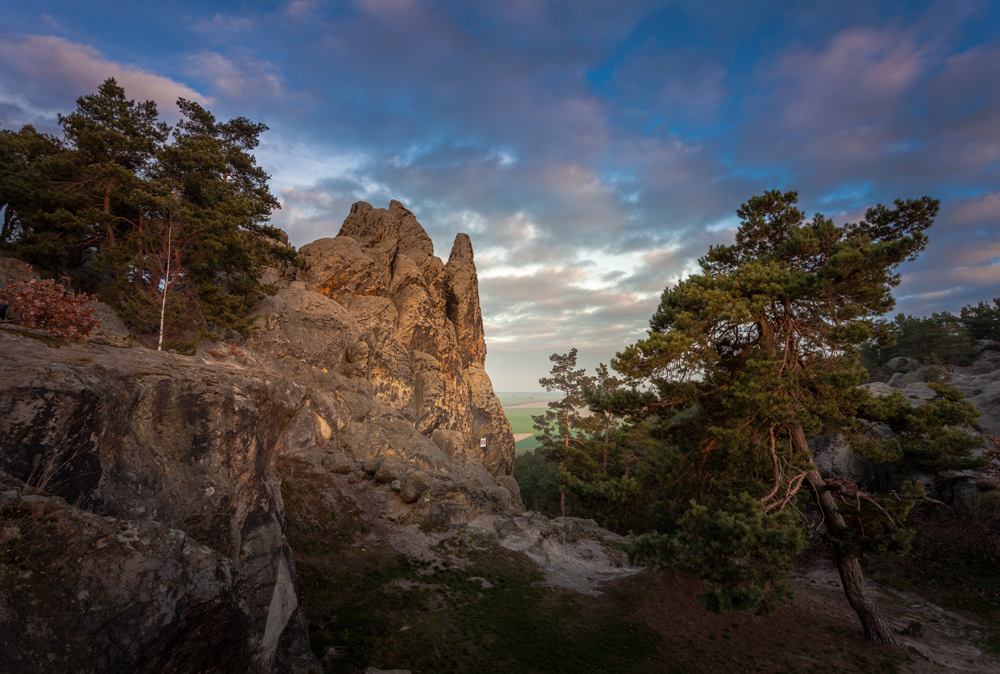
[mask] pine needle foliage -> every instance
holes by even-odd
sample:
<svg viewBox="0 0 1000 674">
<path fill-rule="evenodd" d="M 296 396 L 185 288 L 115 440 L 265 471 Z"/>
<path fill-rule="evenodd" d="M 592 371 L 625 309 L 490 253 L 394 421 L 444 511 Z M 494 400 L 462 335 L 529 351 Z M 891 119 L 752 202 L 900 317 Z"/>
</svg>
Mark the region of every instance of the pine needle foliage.
<svg viewBox="0 0 1000 674">
<path fill-rule="evenodd" d="M 655 561 L 671 560 L 697 568 L 709 584 L 710 605 L 717 609 L 768 610 L 782 597 L 790 557 L 802 547 L 803 527 L 795 509 L 808 508 L 812 496 L 834 545 L 842 575 L 861 581 L 859 586 L 845 589 L 870 638 L 891 642 L 892 636 L 868 598 L 856 561 L 861 555 L 906 547 L 908 534 L 897 531 L 918 494 L 911 482 L 899 487 L 896 494 L 866 494 L 855 485 L 826 483 L 816 469 L 807 439 L 823 434 L 843 434 L 861 451 L 919 470 L 968 464 L 972 441 L 954 428 L 973 419 L 976 412 L 952 392 L 940 388 L 938 401 L 915 411 L 900 397 L 876 400 L 860 385 L 868 376 L 857 360 L 861 345 L 891 343 L 893 335 L 881 318 L 895 306 L 891 291 L 899 282 L 898 266 L 922 252 L 939 203 L 927 196 L 869 208 L 862 222 L 839 225 L 819 213 L 809 220 L 797 207 L 796 192 L 769 191 L 743 204 L 736 212 L 742 222 L 733 245 L 713 246 L 699 262 L 701 271 L 664 291 L 647 338 L 622 350 L 612 364 L 617 372 L 646 386 L 605 398 L 602 404 L 648 426 L 659 447 L 645 463 L 657 531 L 641 540 L 636 552 Z M 874 420 L 887 423 L 899 434 L 892 440 L 871 439 L 864 432 Z M 851 502 L 851 513 L 840 516 L 836 501 Z"/>
<path fill-rule="evenodd" d="M 96 288 L 106 300 L 110 298 L 135 335 L 175 347 L 208 335 L 248 334 L 253 326 L 248 314 L 255 303 L 274 288 L 259 283 L 265 267 L 295 262 L 296 251 L 283 243 L 281 231 L 269 225 L 270 213 L 280 205 L 267 186 L 269 177 L 252 155 L 266 126 L 241 117 L 223 122 L 195 101 L 177 100 L 183 118 L 173 129 L 160 120 L 155 102 L 128 100 L 123 88 L 111 77 L 95 93 L 80 97 L 73 113 L 58 116 L 64 137 L 60 140 L 26 127 L 16 132 L 0 129 L 0 184 L 4 213 L 0 244 L 10 246 L 26 261 L 48 269 L 88 267 L 90 276 L 103 274 L 103 282 Z"/>
</svg>

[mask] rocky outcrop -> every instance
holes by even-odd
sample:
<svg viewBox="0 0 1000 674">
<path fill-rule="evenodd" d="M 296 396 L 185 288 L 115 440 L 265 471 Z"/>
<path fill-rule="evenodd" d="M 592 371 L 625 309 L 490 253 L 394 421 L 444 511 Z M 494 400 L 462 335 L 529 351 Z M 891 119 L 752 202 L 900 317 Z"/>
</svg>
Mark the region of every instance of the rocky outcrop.
<svg viewBox="0 0 1000 674">
<path fill-rule="evenodd" d="M 337 237 L 317 241 L 302 248 L 303 266 L 293 281 L 261 310 L 263 329 L 252 345 L 280 356 L 291 356 L 314 367 L 368 380 L 378 401 L 396 410 L 422 434 L 429 437 L 438 429 L 459 432 L 464 453 L 482 464 L 493 475 L 509 474 L 513 467 L 514 439 L 484 367 L 486 351 L 474 256 L 468 235 L 458 234 L 446 264 L 433 254 L 433 244 L 412 213 L 395 200 L 388 209 L 377 209 L 362 201 L 354 204 Z M 292 313 L 312 317 L 316 312 L 288 312 L 291 303 L 320 303 L 317 295 L 327 300 L 327 312 L 338 317 L 322 329 L 314 326 L 292 334 L 296 320 L 288 321 Z M 324 340 L 303 339 L 303 332 L 321 332 L 327 336 Z"/>
<path fill-rule="evenodd" d="M 317 672 L 297 594 L 294 559 L 285 536 L 277 457 L 306 461 L 312 471 L 382 484 L 410 524 L 454 529 L 485 517 L 514 518 L 524 511 L 513 477 L 513 436 L 484 368 L 486 351 L 471 242 L 459 234 L 447 263 L 434 256 L 431 241 L 410 212 L 394 201 L 388 210 L 356 203 L 337 237 L 303 247 L 304 268 L 266 275 L 280 289 L 256 308 L 258 331 L 243 343 L 205 344 L 194 357 L 133 348 L 113 319 L 94 344 L 63 344 L 25 331 L 0 329 L 0 637 L 0 671 L 23 672 L 281 672 Z"/>
<path fill-rule="evenodd" d="M 281 442 L 303 403 L 304 390 L 287 380 L 257 377 L 246 369 L 146 350 L 74 345 L 51 348 L 38 341 L 0 331 L 0 469 L 10 476 L 4 487 L 3 527 L 9 538 L 1 563 L 0 633 L 4 633 L 4 671 L 64 672 L 65 641 L 79 637 L 70 650 L 93 672 L 161 672 L 170 662 L 190 663 L 176 671 L 312 671 L 305 627 L 297 606 L 292 555 L 283 534 L 279 479 L 274 467 Z M 161 649 L 163 635 L 191 640 L 175 652 Z"/>
<path fill-rule="evenodd" d="M 913 406 L 920 408 L 938 395 L 930 386 L 928 372 L 932 372 L 965 395 L 980 413 L 974 428 L 966 429 L 970 434 L 981 436 L 984 448 L 973 452 L 982 457 L 982 451 L 995 448 L 994 441 L 985 436 L 1000 437 L 1000 343 L 990 340 L 979 340 L 972 350 L 973 362 L 969 365 L 929 370 L 916 358 L 899 357 L 889 360 L 884 367 L 891 372 L 887 382 L 874 382 L 862 385 L 873 397 L 886 397 L 898 392 Z M 824 476 L 847 480 L 877 488 L 884 486 L 886 468 L 854 452 L 843 436 L 824 436 L 811 441 L 817 467 Z M 975 511 L 981 496 L 989 494 L 992 499 L 1000 498 L 1000 481 L 974 470 L 945 471 L 938 475 L 916 476 L 942 500 L 960 511 Z M 865 434 L 874 438 L 891 438 L 891 431 L 883 424 L 871 424 Z"/>
</svg>

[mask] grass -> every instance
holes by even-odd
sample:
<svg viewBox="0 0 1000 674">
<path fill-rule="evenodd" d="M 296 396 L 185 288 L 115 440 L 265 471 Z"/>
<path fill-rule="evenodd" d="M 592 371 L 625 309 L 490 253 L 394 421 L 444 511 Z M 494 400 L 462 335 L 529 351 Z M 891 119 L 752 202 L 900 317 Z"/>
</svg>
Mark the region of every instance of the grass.
<svg viewBox="0 0 1000 674">
<path fill-rule="evenodd" d="M 496 394 L 500 401 L 502 406 L 507 407 L 513 405 L 539 401 L 546 402 L 552 400 L 560 400 L 564 395 L 560 392 L 497 392 Z"/>
<path fill-rule="evenodd" d="M 516 434 L 523 433 L 536 433 L 531 416 L 544 413 L 545 409 L 521 408 L 504 408 L 504 411 L 512 428 L 512 432 Z M 515 443 L 515 450 L 517 454 L 533 449 L 541 444 L 532 436 Z"/>
<path fill-rule="evenodd" d="M 664 639 L 617 608 L 613 611 L 587 597 L 542 585 L 542 573 L 520 553 L 511 552 L 465 534 L 441 541 L 441 556 L 462 559 L 464 566 L 410 559 L 381 544 L 354 545 L 357 536 L 367 530 L 352 501 L 341 494 L 329 476 L 312 474 L 307 466 L 283 459 L 281 466 L 288 536 L 295 552 L 302 610 L 308 619 L 312 650 L 323 659 L 325 672 L 361 673 L 367 667 L 408 669 L 415 673 L 510 672 L 653 672 L 664 651 Z"/>
<path fill-rule="evenodd" d="M 544 413 L 545 409 L 519 408 L 505 408 L 504 411 L 511 425 L 512 432 L 516 434 L 521 433 L 534 433 L 536 432 L 533 426 L 532 415 L 539 415 Z"/>
<path fill-rule="evenodd" d="M 519 455 L 531 451 L 541 445 L 533 436 L 515 443 L 515 455 Z"/>
</svg>

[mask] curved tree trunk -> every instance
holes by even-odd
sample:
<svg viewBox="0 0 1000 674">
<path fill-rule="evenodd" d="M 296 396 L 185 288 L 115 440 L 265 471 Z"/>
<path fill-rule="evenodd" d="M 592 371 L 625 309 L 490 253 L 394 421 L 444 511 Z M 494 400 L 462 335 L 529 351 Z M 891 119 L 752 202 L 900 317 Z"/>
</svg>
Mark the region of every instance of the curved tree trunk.
<svg viewBox="0 0 1000 674">
<path fill-rule="evenodd" d="M 857 614 L 863 627 L 866 639 L 881 643 L 892 644 L 896 643 L 894 634 L 868 590 L 859 559 L 855 556 L 849 555 L 833 540 L 835 560 L 842 582 L 844 592 L 848 601 Z M 839 510 L 836 500 L 826 487 L 825 481 L 814 466 L 805 476 L 815 495 L 825 521 L 827 530 L 834 536 L 848 527 Z M 791 427 L 792 441 L 796 450 L 806 452 L 811 458 L 811 451 L 808 446 L 803 429 L 798 425 Z"/>
</svg>

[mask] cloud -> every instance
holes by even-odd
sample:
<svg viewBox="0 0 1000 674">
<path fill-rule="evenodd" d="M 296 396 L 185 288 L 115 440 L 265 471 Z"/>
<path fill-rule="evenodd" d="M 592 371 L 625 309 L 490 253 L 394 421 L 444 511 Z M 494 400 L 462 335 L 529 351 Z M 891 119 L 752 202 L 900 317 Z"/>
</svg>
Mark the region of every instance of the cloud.
<svg viewBox="0 0 1000 674">
<path fill-rule="evenodd" d="M 51 36 L 7 34 L 0 41 L 0 102 L 4 107 L 4 117 L 0 122 L 11 127 L 33 122 L 46 130 L 54 129 L 56 114 L 72 111 L 76 97 L 94 92 L 105 79 L 113 76 L 132 99 L 155 101 L 164 117 L 171 122 L 180 116 L 175 100 L 180 97 L 204 103 L 211 101 L 186 85 L 136 66 L 106 60 L 94 47 Z"/>
<path fill-rule="evenodd" d="M 250 32 L 256 27 L 256 21 L 252 17 L 230 14 L 215 13 L 211 18 L 201 18 L 194 21 L 191 26 L 195 31 L 215 37 L 227 37 L 237 34 Z"/>
<path fill-rule="evenodd" d="M 796 46 L 786 49 L 772 62 L 761 67 L 757 74 L 759 93 L 748 100 L 752 112 L 741 138 L 739 158 L 751 164 L 786 162 L 795 165 L 799 177 L 820 181 L 855 179 L 880 169 L 896 158 L 911 153 L 908 143 L 917 127 L 915 87 L 933 65 L 934 51 L 912 31 L 855 27 L 836 33 L 821 48 Z"/>
<path fill-rule="evenodd" d="M 625 116 L 634 124 L 662 126 L 669 130 L 682 128 L 701 130 L 720 120 L 720 109 L 729 94 L 726 68 L 708 53 L 692 48 L 670 48 L 651 38 L 633 52 L 616 68 L 612 77 L 613 93 L 625 111 L 617 114 Z"/>
<path fill-rule="evenodd" d="M 252 101 L 284 100 L 289 94 L 280 75 L 272 64 L 256 60 L 247 54 L 242 54 L 234 59 L 215 52 L 204 51 L 189 58 L 189 73 L 193 76 L 208 82 L 214 94 L 235 103 L 246 103 Z"/>
<path fill-rule="evenodd" d="M 899 311 L 916 315 L 926 315 L 933 312 L 948 311 L 955 313 L 963 306 L 1000 296 L 1000 191 L 991 191 L 973 197 L 945 202 L 936 223 L 928 232 L 931 243 L 925 253 L 916 261 L 903 266 L 902 282 L 896 295 L 899 299 Z"/>
<path fill-rule="evenodd" d="M 93 75 L 84 87 L 68 72 L 78 63 L 101 63 L 151 77 L 164 62 L 188 67 L 183 86 L 213 98 L 213 112 L 249 116 L 271 126 L 256 154 L 284 207 L 273 216 L 297 245 L 336 234 L 352 202 L 362 199 L 382 208 L 394 197 L 412 209 L 445 256 L 457 231 L 471 234 L 481 275 L 492 368 L 505 357 L 503 376 L 521 369 L 518 354 L 543 376 L 549 352 L 578 346 L 583 360 L 604 360 L 644 331 L 662 288 L 692 272 L 710 245 L 733 242 L 737 205 L 768 188 L 797 189 L 805 211 L 824 210 L 840 222 L 858 220 L 867 205 L 926 194 L 943 198 L 943 209 L 926 254 L 902 269 L 901 311 L 950 310 L 996 292 L 996 231 L 1000 231 L 1000 82 L 995 75 L 1000 46 L 990 30 L 997 13 L 983 6 L 846 0 L 835 7 L 817 3 L 794 7 L 772 0 L 755 3 L 573 0 L 511 0 L 501 3 L 470 3 L 451 0 L 288 0 L 269 10 L 242 10 L 175 19 L 181 28 L 148 48 L 148 62 L 122 67 L 87 45 L 46 38 L 22 59 L 5 40 L 0 46 L 0 120 L 53 117 L 106 77 Z M 56 67 L 43 61 L 61 49 Z"/>
<path fill-rule="evenodd" d="M 948 57 L 940 71 L 927 87 L 926 98 L 930 121 L 935 131 L 929 142 L 943 162 L 942 170 L 960 171 L 964 178 L 971 172 L 988 171 L 988 176 L 995 177 L 997 165 L 1000 160 L 1000 87 L 996 75 L 996 65 L 1000 60 L 1000 44 L 978 46 Z"/>
</svg>

